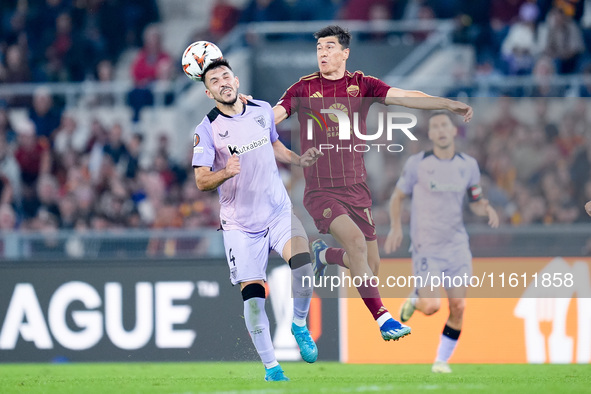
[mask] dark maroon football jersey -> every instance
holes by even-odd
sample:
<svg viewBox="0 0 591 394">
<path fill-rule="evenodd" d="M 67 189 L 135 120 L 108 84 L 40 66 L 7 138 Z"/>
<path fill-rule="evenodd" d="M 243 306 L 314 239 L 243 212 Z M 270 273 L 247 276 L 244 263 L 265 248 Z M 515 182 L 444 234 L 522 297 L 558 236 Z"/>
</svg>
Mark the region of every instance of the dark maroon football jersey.
<svg viewBox="0 0 591 394">
<path fill-rule="evenodd" d="M 329 80 L 321 76 L 319 72 L 303 77 L 288 89 L 277 103 L 286 109 L 288 116 L 297 111 L 300 125 L 300 143 L 302 153 L 311 147 L 333 145 L 332 149 L 321 149 L 324 154 L 313 166 L 304 168 L 307 189 L 311 190 L 332 187 L 350 186 L 365 181 L 367 177 L 362 149 L 354 150 L 355 145 L 369 143 L 357 137 L 350 129 L 350 140 L 339 140 L 338 118 L 332 114 L 320 114 L 321 109 L 337 109 L 347 114 L 353 128 L 354 113 L 358 113 L 359 132 L 366 135 L 366 119 L 369 108 L 374 102 L 383 102 L 390 87 L 375 77 L 365 76 L 360 70 L 353 73 L 346 71 L 343 78 L 336 80 Z M 313 119 L 313 135 L 311 140 L 307 138 L 308 119 Z"/>
</svg>

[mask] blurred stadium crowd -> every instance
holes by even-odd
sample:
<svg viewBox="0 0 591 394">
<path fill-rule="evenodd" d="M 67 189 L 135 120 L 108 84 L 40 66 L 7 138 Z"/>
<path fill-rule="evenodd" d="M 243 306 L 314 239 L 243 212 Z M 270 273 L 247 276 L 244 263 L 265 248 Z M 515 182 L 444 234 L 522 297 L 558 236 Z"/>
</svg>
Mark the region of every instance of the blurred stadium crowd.
<svg viewBox="0 0 591 394">
<path fill-rule="evenodd" d="M 507 225 L 550 224 L 584 222 L 590 222 L 583 208 L 585 202 L 591 200 L 591 135 L 588 131 L 589 100 L 581 98 L 538 99 L 501 97 L 473 102 L 475 113 L 482 114 L 467 125 L 455 118 L 459 130 L 456 139 L 456 147 L 459 152 L 465 152 L 477 159 L 482 173 L 481 183 L 487 197 L 498 210 L 501 222 Z M 388 200 L 408 156 L 418 151 L 432 149 L 427 137 L 426 113 L 415 129 L 421 144 L 402 143 L 407 148 L 402 155 L 379 155 L 381 161 L 368 163 L 368 173 L 372 173 L 370 166 L 378 167 L 385 170 L 372 172 L 379 175 L 380 179 L 370 179 L 370 187 L 377 192 L 375 196 L 377 208 L 374 214 L 377 223 L 389 225 L 387 218 Z M 472 215 L 466 205 L 465 218 L 467 222 L 482 222 L 481 218 Z M 381 179 L 390 180 L 380 187 Z"/>
<path fill-rule="evenodd" d="M 585 70 L 589 62 L 588 48 L 591 37 L 591 6 L 584 0 L 368 0 L 213 0 L 208 26 L 196 27 L 194 36 L 217 42 L 238 23 L 269 21 L 310 20 L 362 20 L 367 21 L 453 19 L 456 25 L 454 42 L 472 44 L 477 52 L 477 61 L 480 68 L 490 67 L 506 75 L 527 75 L 535 71 L 536 67 L 548 67 L 561 75 Z M 145 83 L 147 79 L 154 78 L 159 63 L 170 58 L 164 49 L 156 48 L 153 35 L 141 38 L 148 24 L 159 21 L 158 0 L 4 0 L 0 6 L 0 53 L 1 57 L 0 82 L 82 81 L 88 79 L 100 80 L 104 69 L 117 62 L 120 55 L 126 48 L 144 43 L 149 59 L 138 58 L 134 71 L 135 83 Z"/>
<path fill-rule="evenodd" d="M 79 125 L 76 118 L 41 84 L 34 95 L 11 95 L 0 99 L 0 229 L 45 230 L 49 229 L 176 228 L 218 227 L 217 194 L 198 192 L 194 184 L 189 149 L 185 157 L 172 157 L 168 135 L 160 134 L 156 152 L 144 166 L 142 130 L 124 130 L 122 123 L 105 124 L 95 117 L 88 127 Z M 456 24 L 453 40 L 476 48 L 476 74 L 552 76 L 556 74 L 591 73 L 589 46 L 591 38 L 591 2 L 580 0 L 254 0 L 214 0 L 207 27 L 197 27 L 193 36 L 217 42 L 238 23 L 265 21 L 310 20 L 408 20 L 453 19 Z M 153 85 L 180 77 L 180 68 L 162 44 L 158 24 L 161 14 L 156 0 L 3 0 L 0 5 L 0 83 L 114 81 L 116 68 L 122 54 L 129 48 L 139 48 L 129 73 L 134 85 L 125 98 L 136 122 L 141 109 L 154 103 Z M 500 98 L 495 118 L 471 123 L 468 133 L 461 127 L 460 145 L 477 158 L 482 169 L 485 190 L 494 205 L 500 207 L 503 221 L 516 226 L 533 223 L 569 223 L 586 220 L 581 206 L 591 198 L 591 137 L 588 129 L 588 103 L 582 99 L 566 107 L 558 117 L 547 116 L 550 101 L 539 99 L 532 102 L 536 114 L 529 123 L 513 115 L 514 98 Z M 378 165 L 386 169 L 386 183 L 370 179 L 378 212 L 374 213 L 376 219 L 388 217 L 377 213 L 387 208 L 387 201 L 404 162 L 410 152 L 381 158 L 382 162 L 368 162 L 368 167 Z M 539 83 L 533 91 L 498 92 L 515 96 L 562 97 L 568 88 Z M 13 126 L 9 114 L 13 108 L 27 108 L 28 121 Z M 108 93 L 92 97 L 90 105 L 114 105 L 114 99 Z M 469 84 L 459 84 L 447 95 L 475 95 Z M 591 83 L 582 85 L 576 96 L 591 97 Z M 175 96 L 166 96 L 165 104 L 174 104 Z"/>
</svg>

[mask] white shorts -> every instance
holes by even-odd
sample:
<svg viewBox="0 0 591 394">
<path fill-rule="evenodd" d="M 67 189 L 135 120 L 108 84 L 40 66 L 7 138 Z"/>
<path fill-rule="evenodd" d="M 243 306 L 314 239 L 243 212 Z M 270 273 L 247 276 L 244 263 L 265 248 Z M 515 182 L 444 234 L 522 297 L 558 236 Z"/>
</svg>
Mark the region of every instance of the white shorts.
<svg viewBox="0 0 591 394">
<path fill-rule="evenodd" d="M 223 237 L 226 256 L 230 271 L 230 280 L 233 285 L 246 281 L 259 280 L 266 280 L 266 270 L 270 251 L 274 250 L 281 256 L 286 243 L 292 238 L 298 236 L 308 239 L 300 220 L 290 210 L 286 210 L 265 230 L 255 233 L 251 233 L 239 230 L 223 230 Z"/>
<path fill-rule="evenodd" d="M 431 280 L 429 277 L 437 276 L 441 278 L 450 276 L 452 285 L 450 286 L 450 282 L 446 279 L 443 283 L 445 288 L 453 288 L 453 277 L 459 277 L 464 278 L 464 275 L 467 275 L 469 284 L 469 279 L 472 274 L 472 255 L 469 248 L 460 248 L 437 255 L 418 253 L 413 253 L 412 257 L 413 265 L 413 274 L 422 278 L 423 287 L 430 287 Z M 456 283 L 460 283 L 460 279 L 456 279 Z"/>
</svg>

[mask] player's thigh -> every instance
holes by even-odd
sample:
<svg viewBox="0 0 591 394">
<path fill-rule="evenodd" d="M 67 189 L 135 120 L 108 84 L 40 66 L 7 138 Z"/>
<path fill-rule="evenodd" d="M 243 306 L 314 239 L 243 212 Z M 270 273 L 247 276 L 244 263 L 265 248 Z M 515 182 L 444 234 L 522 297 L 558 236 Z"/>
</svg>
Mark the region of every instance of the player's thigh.
<svg viewBox="0 0 591 394">
<path fill-rule="evenodd" d="M 266 231 L 255 233 L 248 233 L 238 230 L 223 230 L 224 247 L 228 265 L 230 269 L 230 280 L 233 285 L 240 283 L 249 281 L 266 280 L 266 271 L 269 254 L 269 246 L 268 237 L 265 235 Z"/>
<path fill-rule="evenodd" d="M 334 220 L 342 215 L 348 215 L 348 210 L 334 193 L 323 190 L 315 190 L 305 194 L 303 203 L 305 208 L 313 219 L 316 227 L 321 234 L 326 234 L 330 232 L 331 226 Z"/>
<path fill-rule="evenodd" d="M 346 190 L 348 191 L 347 195 L 343 197 L 342 201 L 345 207 L 347 208 L 349 215 L 364 235 L 366 240 L 369 241 L 377 240 L 377 234 L 371 208 L 372 204 L 371 194 L 369 188 L 365 182 L 363 182 L 351 186 Z"/>
<path fill-rule="evenodd" d="M 295 236 L 290 238 L 282 249 L 283 250 L 282 255 L 283 259 L 287 262 L 294 256 L 298 254 L 306 253 L 310 253 L 309 248 L 308 239 L 301 236 Z"/>
<path fill-rule="evenodd" d="M 454 250 L 447 254 L 442 265 L 442 271 L 446 278 L 445 287 L 449 298 L 465 298 L 472 274 L 472 255 L 468 247 L 462 247 Z"/>
<path fill-rule="evenodd" d="M 434 298 L 439 299 L 441 296 L 441 289 L 442 285 L 441 281 L 442 273 L 440 260 L 434 257 L 420 254 L 421 253 L 413 253 L 412 260 L 414 281 L 418 294 L 420 298 Z"/>
<path fill-rule="evenodd" d="M 269 228 L 269 240 L 271 248 L 281 255 L 287 263 L 295 255 L 302 253 L 309 253 L 308 239 L 306 233 L 300 220 L 290 210 L 283 212 Z"/>
<path fill-rule="evenodd" d="M 367 242 L 377 240 L 377 234 L 374 222 L 370 205 L 366 206 L 347 206 L 349 216 L 350 216 L 353 221 L 363 234 Z"/>
<path fill-rule="evenodd" d="M 353 220 L 347 214 L 343 214 L 333 220 L 330 226 L 330 233 L 340 245 L 342 245 L 348 253 L 362 253 L 367 257 L 367 246 L 363 232 L 359 228 Z"/>
</svg>

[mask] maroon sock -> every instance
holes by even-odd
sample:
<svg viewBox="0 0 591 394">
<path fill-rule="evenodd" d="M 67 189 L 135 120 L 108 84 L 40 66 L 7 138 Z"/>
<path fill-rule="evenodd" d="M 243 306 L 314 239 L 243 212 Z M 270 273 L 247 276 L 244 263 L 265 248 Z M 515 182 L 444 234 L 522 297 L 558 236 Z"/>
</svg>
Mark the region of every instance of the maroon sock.
<svg viewBox="0 0 591 394">
<path fill-rule="evenodd" d="M 371 313 L 374 319 L 376 320 L 384 313 L 388 312 L 386 308 L 384 307 L 377 287 L 372 287 L 367 281 L 361 286 L 357 287 L 357 289 L 366 306 Z"/>
<path fill-rule="evenodd" d="M 345 250 L 341 248 L 327 248 L 326 251 L 325 258 L 327 262 L 327 264 L 332 265 L 338 265 L 347 268 L 344 263 L 344 258 Z"/>
</svg>

